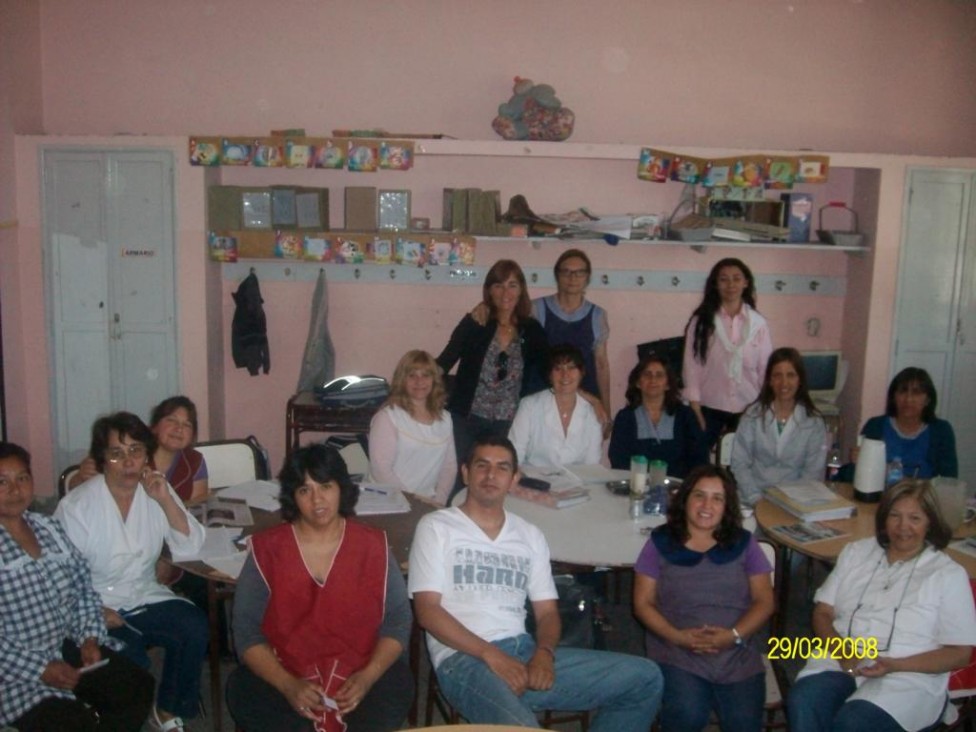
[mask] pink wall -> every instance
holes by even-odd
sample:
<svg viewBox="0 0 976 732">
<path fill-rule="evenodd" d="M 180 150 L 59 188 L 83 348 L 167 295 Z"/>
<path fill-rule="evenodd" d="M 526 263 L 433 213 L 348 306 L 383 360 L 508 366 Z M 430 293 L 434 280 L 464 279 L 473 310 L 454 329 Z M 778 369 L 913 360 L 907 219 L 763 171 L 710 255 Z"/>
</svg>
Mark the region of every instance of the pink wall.
<svg viewBox="0 0 976 732">
<path fill-rule="evenodd" d="M 0 156 L 11 132 L 36 132 L 43 98 L 43 130 L 50 135 L 101 135 L 94 138 L 20 138 L 16 147 L 17 238 L 4 237 L 0 277 L 5 299 L 5 351 L 13 435 L 39 452 L 38 471 L 49 478 L 58 470 L 43 453 L 51 434 L 39 217 L 38 146 L 66 142 L 104 147 L 165 147 L 176 154 L 178 296 L 183 389 L 207 407 L 202 437 L 256 433 L 281 459 L 284 403 L 296 380 L 311 285 L 266 283 L 274 362 L 272 377 L 251 377 L 230 367 L 227 343 L 233 284 L 222 281 L 219 266 L 204 263 L 204 184 L 207 177 L 233 182 L 233 173 L 193 170 L 185 163 L 185 134 L 262 133 L 277 127 L 305 126 L 312 135 L 340 127 L 382 126 L 394 131 L 442 131 L 461 138 L 492 139 L 489 123 L 517 73 L 550 83 L 579 117 L 573 141 L 653 144 L 721 155 L 734 147 L 765 151 L 806 148 L 833 151 L 835 166 L 881 171 L 875 256 L 859 261 L 836 254 L 739 252 L 759 273 L 804 272 L 848 277 L 848 298 L 764 295 L 759 303 L 783 338 L 808 348 L 838 345 L 863 352 L 857 369 L 864 386 L 851 394 L 854 422 L 879 408 L 887 375 L 905 173 L 907 165 L 976 167 L 974 159 L 903 156 L 976 156 L 976 96 L 958 93 L 976 79 L 975 16 L 969 4 L 943 0 L 732 3 L 678 0 L 600 2 L 420 0 L 413 2 L 283 0 L 272 8 L 258 0 L 162 4 L 148 0 L 6 2 L 2 40 L 21 38 L 23 65 L 0 67 L 0 112 L 27 98 L 25 126 L 11 128 L 0 113 Z M 523 162 L 421 158 L 410 178 L 371 176 L 370 184 L 420 188 L 414 209 L 437 218 L 437 189 L 443 185 L 496 185 L 504 197 L 524 191 L 537 211 L 591 205 L 598 210 L 668 210 L 677 188 L 639 183 L 622 163 Z M 388 371 L 401 352 L 416 343 L 437 351 L 478 289 L 334 285 L 332 303 L 340 371 Z M 680 329 L 696 298 L 598 291 L 592 296 L 612 311 L 615 392 L 627 370 L 634 343 Z M 707 270 L 719 251 L 592 249 L 596 267 Z M 480 264 L 507 253 L 533 265 L 548 266 L 555 251 L 534 252 L 512 243 L 479 255 Z M 796 325 L 815 310 L 826 325 L 818 343 L 807 343 Z M 316 175 L 309 185 L 330 185 L 337 200 L 342 183 Z M 290 170 L 276 182 L 300 182 Z M 6 303 L 10 289 L 17 295 L 13 313 Z"/>
<path fill-rule="evenodd" d="M 390 130 L 444 132 L 466 140 L 493 137 L 489 124 L 517 74 L 553 84 L 564 103 L 577 112 L 577 141 L 965 155 L 976 154 L 976 98 L 963 92 L 976 76 L 976 16 L 970 3 L 951 0 L 740 2 L 713 0 L 606 0 L 602 1 L 336 0 L 329 2 L 242 0 L 158 3 L 153 0 L 43 0 L 45 124 L 49 133 L 256 134 L 275 128 L 300 126 L 321 135 L 336 127 L 383 126 Z"/>
</svg>

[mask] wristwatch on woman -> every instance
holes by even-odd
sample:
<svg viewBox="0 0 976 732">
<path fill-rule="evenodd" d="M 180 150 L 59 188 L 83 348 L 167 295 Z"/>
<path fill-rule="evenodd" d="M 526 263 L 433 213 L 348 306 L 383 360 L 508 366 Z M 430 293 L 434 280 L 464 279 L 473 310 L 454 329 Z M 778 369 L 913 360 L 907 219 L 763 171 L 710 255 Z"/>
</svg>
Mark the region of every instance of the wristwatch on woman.
<svg viewBox="0 0 976 732">
<path fill-rule="evenodd" d="M 745 644 L 745 640 L 740 634 L 734 626 L 730 629 L 735 639 L 734 644 L 737 646 L 741 646 Z"/>
</svg>

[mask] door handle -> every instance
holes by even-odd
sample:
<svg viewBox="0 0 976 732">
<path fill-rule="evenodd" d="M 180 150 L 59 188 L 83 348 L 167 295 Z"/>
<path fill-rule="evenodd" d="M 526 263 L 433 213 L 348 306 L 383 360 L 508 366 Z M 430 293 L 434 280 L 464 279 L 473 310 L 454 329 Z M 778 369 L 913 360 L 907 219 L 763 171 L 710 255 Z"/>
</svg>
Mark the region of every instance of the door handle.
<svg viewBox="0 0 976 732">
<path fill-rule="evenodd" d="M 115 312 L 113 315 L 113 322 L 111 330 L 111 338 L 116 340 L 120 340 L 122 336 L 122 332 L 120 314 Z"/>
</svg>

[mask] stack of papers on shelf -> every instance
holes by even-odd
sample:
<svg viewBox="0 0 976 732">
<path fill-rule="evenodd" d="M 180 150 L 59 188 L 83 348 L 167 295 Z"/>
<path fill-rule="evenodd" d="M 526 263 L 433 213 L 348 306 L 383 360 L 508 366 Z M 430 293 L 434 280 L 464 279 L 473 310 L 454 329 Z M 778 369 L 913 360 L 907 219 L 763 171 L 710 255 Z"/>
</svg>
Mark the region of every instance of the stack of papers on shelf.
<svg viewBox="0 0 976 732">
<path fill-rule="evenodd" d="M 589 490 L 583 487 L 580 479 L 566 468 L 562 467 L 525 466 L 520 469 L 524 476 L 550 484 L 550 490 L 538 490 L 518 485 L 513 486 L 510 490 L 511 494 L 519 498 L 553 508 L 565 508 L 583 503 L 590 500 Z"/>
<path fill-rule="evenodd" d="M 244 500 L 249 507 L 265 510 L 271 512 L 280 510 L 280 503 L 279 499 L 280 487 L 276 482 L 261 480 L 249 481 L 225 488 L 219 491 L 219 497 Z"/>
<path fill-rule="evenodd" d="M 848 518 L 856 513 L 856 507 L 853 502 L 831 491 L 824 483 L 817 481 L 794 481 L 782 483 L 765 491 L 765 498 L 805 522 L 824 521 Z"/>
<path fill-rule="evenodd" d="M 368 483 L 362 483 L 360 487 L 359 499 L 356 505 L 356 514 L 360 516 L 407 513 L 410 511 L 410 505 L 406 498 L 400 490 L 393 486 Z"/>
</svg>

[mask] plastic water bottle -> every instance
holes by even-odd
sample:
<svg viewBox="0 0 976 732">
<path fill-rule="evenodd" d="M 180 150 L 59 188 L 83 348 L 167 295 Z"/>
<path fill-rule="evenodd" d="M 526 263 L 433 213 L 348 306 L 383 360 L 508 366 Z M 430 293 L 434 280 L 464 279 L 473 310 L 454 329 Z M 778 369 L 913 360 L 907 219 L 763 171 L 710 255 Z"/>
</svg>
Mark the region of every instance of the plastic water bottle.
<svg viewBox="0 0 976 732">
<path fill-rule="evenodd" d="M 886 481 L 886 486 L 891 487 L 903 479 L 904 475 L 902 462 L 900 456 L 893 456 L 887 466 Z"/>
</svg>

